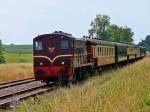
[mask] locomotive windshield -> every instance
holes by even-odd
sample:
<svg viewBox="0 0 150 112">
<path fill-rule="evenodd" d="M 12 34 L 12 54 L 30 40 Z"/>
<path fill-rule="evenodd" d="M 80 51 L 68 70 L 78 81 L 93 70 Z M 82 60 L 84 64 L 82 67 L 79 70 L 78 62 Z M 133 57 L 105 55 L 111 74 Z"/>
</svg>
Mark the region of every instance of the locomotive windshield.
<svg viewBox="0 0 150 112">
<path fill-rule="evenodd" d="M 60 41 L 60 48 L 61 50 L 65 50 L 69 48 L 69 42 L 67 40 L 64 40 Z"/>
<path fill-rule="evenodd" d="M 35 44 L 35 50 L 39 50 L 38 51 L 43 49 L 42 44 L 42 42 L 40 41 L 36 41 Z"/>
</svg>

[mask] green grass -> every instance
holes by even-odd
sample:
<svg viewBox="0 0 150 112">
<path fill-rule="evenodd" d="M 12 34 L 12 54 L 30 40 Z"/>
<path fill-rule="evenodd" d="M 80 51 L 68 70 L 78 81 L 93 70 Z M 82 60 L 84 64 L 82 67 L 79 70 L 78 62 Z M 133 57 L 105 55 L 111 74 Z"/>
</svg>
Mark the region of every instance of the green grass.
<svg viewBox="0 0 150 112">
<path fill-rule="evenodd" d="M 33 55 L 31 54 L 24 54 L 10 53 L 5 53 L 4 56 L 7 64 L 8 63 L 20 63 L 22 59 L 26 61 L 24 62 L 32 62 L 33 60 Z"/>
<path fill-rule="evenodd" d="M 19 107 L 10 111 L 19 112 L 150 112 L 150 61 L 150 57 L 148 57 L 136 63 L 123 68 L 119 69 L 115 71 L 111 71 L 107 73 L 103 73 L 103 75 L 101 76 L 95 76 L 89 79 L 84 83 L 80 85 L 76 85 L 71 87 L 72 88 L 61 88 L 56 91 L 49 93 L 46 94 L 35 99 L 32 98 L 26 101 L 23 101 Z"/>
<path fill-rule="evenodd" d="M 25 60 L 25 62 L 32 62 L 33 60 L 33 53 L 32 55 L 33 50 L 32 45 L 3 45 L 4 51 L 5 49 L 4 56 L 7 64 L 8 63 L 18 63 L 23 62 L 20 60 Z"/>
<path fill-rule="evenodd" d="M 10 53 L 32 53 L 33 50 L 32 45 L 3 45 L 3 47 L 5 50 L 5 52 Z"/>
</svg>

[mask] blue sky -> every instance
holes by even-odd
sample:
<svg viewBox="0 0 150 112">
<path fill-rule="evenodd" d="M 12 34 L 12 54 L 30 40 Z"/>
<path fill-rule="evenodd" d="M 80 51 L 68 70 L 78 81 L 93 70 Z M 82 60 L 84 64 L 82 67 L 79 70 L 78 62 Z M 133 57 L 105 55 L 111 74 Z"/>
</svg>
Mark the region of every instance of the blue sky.
<svg viewBox="0 0 150 112">
<path fill-rule="evenodd" d="M 31 44 L 33 38 L 39 34 L 48 33 L 52 32 L 56 30 L 61 30 L 66 32 L 71 33 L 76 37 L 81 37 L 88 34 L 88 30 L 90 27 L 91 20 L 95 19 L 96 14 L 105 14 L 111 17 L 111 23 L 123 26 L 127 25 L 128 27 L 132 28 L 135 34 L 134 37 L 135 43 L 138 43 L 142 39 L 144 39 L 146 35 L 150 34 L 150 13 L 149 15 L 150 7 L 149 8 L 150 0 L 0 0 L 0 37 L 4 44 L 12 44 L 10 43 L 19 44 Z"/>
</svg>

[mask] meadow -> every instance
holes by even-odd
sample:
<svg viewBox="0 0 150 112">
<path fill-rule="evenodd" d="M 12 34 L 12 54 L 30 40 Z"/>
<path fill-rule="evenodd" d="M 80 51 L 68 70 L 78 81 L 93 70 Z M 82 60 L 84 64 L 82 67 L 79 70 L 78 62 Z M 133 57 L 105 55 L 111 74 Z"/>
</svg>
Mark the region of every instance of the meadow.
<svg viewBox="0 0 150 112">
<path fill-rule="evenodd" d="M 5 53 L 4 55 L 6 63 L 23 63 L 21 62 L 28 63 L 32 63 L 33 61 L 33 55 L 32 54 L 22 53 Z"/>
<path fill-rule="evenodd" d="M 28 63 L 32 63 L 33 61 L 33 50 L 32 45 L 3 45 L 4 51 L 5 51 L 4 54 L 5 59 L 6 63 L 21 63 L 23 62 Z"/>
<path fill-rule="evenodd" d="M 10 52 L 8 53 L 13 52 L 13 53 L 17 52 L 15 53 L 19 52 L 23 52 L 26 53 L 24 52 L 28 53 L 32 53 L 32 48 L 33 50 L 32 45 L 3 45 L 3 47 L 5 51 L 6 52 Z"/>
<path fill-rule="evenodd" d="M 90 78 L 88 80 L 81 84 L 73 85 L 69 88 L 67 88 L 63 87 L 54 91 L 41 96 L 39 96 L 35 99 L 36 98 L 32 98 L 26 101 L 23 101 L 19 107 L 10 111 L 17 112 L 150 112 L 150 61 L 150 57 L 148 57 L 144 59 L 135 63 L 122 68 L 120 68 L 117 70 L 112 70 Z"/>
<path fill-rule="evenodd" d="M 33 45 L 3 45 L 4 51 L 4 55 L 6 63 L 4 64 L 0 64 L 0 83 L 11 81 L 23 79 L 33 77 L 33 63 L 32 65 L 33 60 L 33 56 L 32 51 L 33 53 L 32 46 Z"/>
<path fill-rule="evenodd" d="M 29 78 L 34 76 L 33 75 L 32 63 L 14 63 L 12 64 L 0 64 L 0 83 L 11 81 L 17 80 Z"/>
</svg>

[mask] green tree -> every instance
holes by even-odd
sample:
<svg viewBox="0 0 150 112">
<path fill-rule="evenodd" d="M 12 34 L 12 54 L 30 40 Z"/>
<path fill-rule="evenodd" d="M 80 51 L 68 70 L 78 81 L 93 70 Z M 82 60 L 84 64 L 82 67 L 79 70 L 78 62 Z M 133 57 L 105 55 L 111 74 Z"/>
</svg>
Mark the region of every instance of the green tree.
<svg viewBox="0 0 150 112">
<path fill-rule="evenodd" d="M 121 42 L 130 43 L 134 42 L 133 41 L 134 32 L 132 32 L 132 29 L 126 26 L 125 27 L 121 27 L 122 31 L 122 35 Z"/>
<path fill-rule="evenodd" d="M 5 59 L 3 55 L 3 50 L 2 45 L 2 41 L 0 39 L 0 64 L 3 63 L 5 63 Z"/>
<path fill-rule="evenodd" d="M 128 26 L 122 27 L 120 27 L 116 25 L 112 24 L 113 25 L 110 25 L 107 32 L 109 33 L 107 33 L 109 38 L 110 38 L 111 41 L 119 42 L 128 43 L 132 43 L 133 41 L 133 37 L 134 33 L 132 32 L 131 28 L 126 27 Z"/>
<path fill-rule="evenodd" d="M 146 46 L 143 44 L 145 44 L 145 40 L 141 39 L 141 40 L 138 44 L 138 45 L 142 46 Z"/>
<path fill-rule="evenodd" d="M 107 32 L 107 35 L 110 39 L 110 41 L 119 42 L 121 41 L 121 30 L 118 26 L 113 24 L 114 25 L 110 25 Z"/>
<path fill-rule="evenodd" d="M 90 36 L 95 37 L 99 39 L 109 40 L 107 36 L 107 30 L 110 24 L 110 17 L 109 17 L 106 15 L 97 15 L 95 19 L 93 19 L 95 20 L 91 22 L 91 29 L 89 29 L 89 36 L 92 37 Z"/>
<path fill-rule="evenodd" d="M 111 24 L 110 19 L 110 17 L 106 15 L 97 15 L 95 19 L 93 19 L 95 20 L 91 22 L 91 28 L 88 30 L 90 38 L 91 37 L 96 37 L 97 39 L 101 39 L 106 40 L 118 42 L 128 43 L 132 43 L 133 41 L 133 37 L 134 33 L 132 32 L 131 28 L 127 27 L 128 26 L 122 27 L 122 26 L 120 27 L 114 24 Z"/>
<path fill-rule="evenodd" d="M 141 40 L 141 42 L 139 42 L 139 45 L 141 45 L 147 48 L 145 49 L 150 52 L 150 35 L 147 35 L 145 39 L 146 40 Z"/>
</svg>

